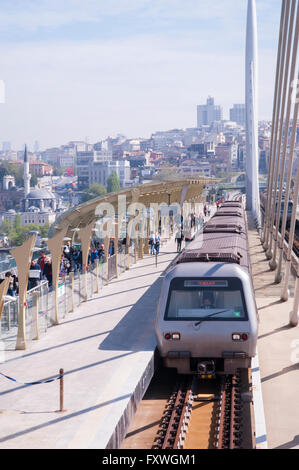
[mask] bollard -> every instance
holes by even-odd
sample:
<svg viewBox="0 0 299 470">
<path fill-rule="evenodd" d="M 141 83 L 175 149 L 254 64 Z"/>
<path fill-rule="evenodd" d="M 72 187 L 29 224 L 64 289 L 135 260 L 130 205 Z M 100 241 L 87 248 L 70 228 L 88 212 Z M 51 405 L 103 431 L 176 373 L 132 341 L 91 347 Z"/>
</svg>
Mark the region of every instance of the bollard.
<svg viewBox="0 0 299 470">
<path fill-rule="evenodd" d="M 60 380 L 59 378 L 60 388 L 60 409 L 56 411 L 58 412 L 64 412 L 68 411 L 64 409 L 64 369 L 60 369 L 59 372 Z"/>
<path fill-rule="evenodd" d="M 156 250 L 155 257 L 155 262 L 157 268 L 158 262 L 158 254 Z"/>
</svg>

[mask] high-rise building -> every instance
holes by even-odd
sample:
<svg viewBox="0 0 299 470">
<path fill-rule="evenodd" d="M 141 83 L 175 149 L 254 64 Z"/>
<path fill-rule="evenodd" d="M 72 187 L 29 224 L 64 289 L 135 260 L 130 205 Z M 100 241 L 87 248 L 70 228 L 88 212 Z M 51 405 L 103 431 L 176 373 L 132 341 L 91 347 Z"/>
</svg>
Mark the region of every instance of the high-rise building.
<svg viewBox="0 0 299 470">
<path fill-rule="evenodd" d="M 90 151 L 77 152 L 77 164 L 78 186 L 78 190 L 84 190 L 94 183 L 99 183 L 105 186 L 107 185 L 107 179 L 114 170 L 117 174 L 122 188 L 126 186 L 130 183 L 130 164 L 127 160 L 117 161 L 112 161 L 112 154 L 105 150 L 93 151 L 95 150 Z"/>
<path fill-rule="evenodd" d="M 209 96 L 206 105 L 198 105 L 197 108 L 197 128 L 198 128 L 204 125 L 210 125 L 214 122 L 223 120 L 223 109 L 220 105 L 215 105 L 213 97 Z"/>
<path fill-rule="evenodd" d="M 238 124 L 245 127 L 246 119 L 246 109 L 245 104 L 235 104 L 234 103 L 233 108 L 230 109 L 230 121 L 236 122 Z"/>
<path fill-rule="evenodd" d="M 7 141 L 3 141 L 5 142 L 2 142 L 2 149 L 5 153 L 5 151 L 10 151 L 11 149 L 11 142 Z"/>
<path fill-rule="evenodd" d="M 112 172 L 116 173 L 119 179 L 120 185 L 122 187 L 126 187 L 130 182 L 130 162 L 125 160 L 121 161 L 109 161 L 107 160 L 97 161 L 93 160 L 95 161 L 90 162 L 88 170 L 89 170 L 89 186 L 94 183 L 99 183 L 103 185 L 103 186 L 107 186 L 108 179 Z"/>
</svg>

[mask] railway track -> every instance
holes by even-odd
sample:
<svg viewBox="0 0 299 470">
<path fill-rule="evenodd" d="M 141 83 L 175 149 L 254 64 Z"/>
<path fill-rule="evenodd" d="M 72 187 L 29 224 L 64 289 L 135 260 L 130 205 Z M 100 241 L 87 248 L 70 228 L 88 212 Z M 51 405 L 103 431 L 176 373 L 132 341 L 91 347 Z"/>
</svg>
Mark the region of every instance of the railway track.
<svg viewBox="0 0 299 470">
<path fill-rule="evenodd" d="M 242 447 L 242 407 L 240 385 L 240 377 L 236 375 L 234 376 L 227 376 L 223 378 L 221 388 L 221 398 L 219 404 L 219 415 L 217 431 L 216 448 L 221 449 L 236 449 Z"/>
<path fill-rule="evenodd" d="M 122 448 L 181 449 L 228 449 L 253 448 L 252 437 L 248 438 L 252 431 L 247 428 L 250 421 L 250 413 L 244 413 L 244 408 L 250 406 L 242 401 L 242 393 L 248 389 L 240 374 L 235 376 L 225 376 L 218 379 L 207 381 L 200 381 L 197 377 L 183 376 L 177 376 L 171 392 L 166 396 L 165 389 L 162 393 L 164 400 L 163 405 L 159 399 L 156 403 L 152 396 L 146 398 L 129 431 L 123 443 Z M 145 411 L 148 419 L 146 425 L 144 421 Z M 146 438 L 143 434 L 145 430 Z"/>
</svg>

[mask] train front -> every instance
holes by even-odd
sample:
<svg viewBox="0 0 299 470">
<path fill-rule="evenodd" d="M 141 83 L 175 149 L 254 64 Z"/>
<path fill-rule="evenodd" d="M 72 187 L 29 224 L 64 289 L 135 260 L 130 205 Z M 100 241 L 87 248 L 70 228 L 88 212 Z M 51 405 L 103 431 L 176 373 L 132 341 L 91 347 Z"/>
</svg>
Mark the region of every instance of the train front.
<svg viewBox="0 0 299 470">
<path fill-rule="evenodd" d="M 171 368 L 176 368 L 179 374 L 197 374 L 202 378 L 213 378 L 217 374 L 234 374 L 238 368 L 249 368 L 251 364 L 251 359 L 256 353 L 258 321 L 253 289 L 249 273 L 237 264 L 229 263 L 202 263 L 197 262 L 178 264 L 168 273 L 164 279 L 155 321 L 155 328 L 159 351 L 166 367 Z"/>
</svg>

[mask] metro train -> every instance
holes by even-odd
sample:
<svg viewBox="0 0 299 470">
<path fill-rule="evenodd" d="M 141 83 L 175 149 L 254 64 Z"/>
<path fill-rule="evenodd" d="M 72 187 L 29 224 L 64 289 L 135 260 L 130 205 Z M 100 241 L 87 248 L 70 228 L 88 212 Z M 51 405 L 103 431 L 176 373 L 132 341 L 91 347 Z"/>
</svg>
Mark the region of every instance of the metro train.
<svg viewBox="0 0 299 470">
<path fill-rule="evenodd" d="M 256 353 L 258 326 L 258 316 L 251 274 L 245 213 L 242 202 L 228 201 L 223 203 L 214 215 L 204 227 L 202 237 L 197 237 L 179 255 L 164 277 L 155 318 L 155 329 L 159 353 L 166 368 L 176 368 L 179 374 L 198 374 L 202 379 L 213 378 L 217 375 L 235 374 L 237 369 L 249 368 Z"/>
<path fill-rule="evenodd" d="M 262 213 L 265 214 L 267 205 L 267 193 L 265 192 L 261 192 L 260 197 L 260 201 Z M 289 199 L 288 203 L 287 218 L 287 225 L 289 225 L 292 216 L 293 206 L 293 201 Z M 281 223 L 283 217 L 285 200 L 284 199 L 284 194 L 283 192 L 280 210 L 280 221 Z M 275 217 L 276 217 L 278 206 L 278 197 L 275 204 Z"/>
</svg>

